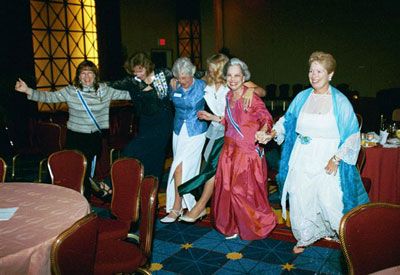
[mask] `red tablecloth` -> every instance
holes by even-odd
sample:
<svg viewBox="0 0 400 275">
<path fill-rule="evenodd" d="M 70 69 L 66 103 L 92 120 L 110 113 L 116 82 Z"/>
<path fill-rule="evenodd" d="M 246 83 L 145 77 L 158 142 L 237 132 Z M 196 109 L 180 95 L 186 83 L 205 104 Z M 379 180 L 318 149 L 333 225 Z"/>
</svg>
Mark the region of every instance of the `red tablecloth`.
<svg viewBox="0 0 400 275">
<path fill-rule="evenodd" d="M 0 208 L 18 207 L 18 209 L 10 220 L 0 221 L 0 274 L 51 274 L 50 255 L 51 247 L 56 236 L 68 228 L 76 221 L 90 212 L 90 207 L 87 201 L 80 193 L 70 189 L 50 184 L 20 183 L 0 183 Z"/>
<path fill-rule="evenodd" d="M 366 161 L 361 176 L 370 178 L 372 182 L 371 189 L 369 193 L 369 196 L 372 202 L 383 202 L 400 204 L 400 148 L 384 148 L 380 146 L 376 146 L 378 147 L 366 148 Z"/>
</svg>

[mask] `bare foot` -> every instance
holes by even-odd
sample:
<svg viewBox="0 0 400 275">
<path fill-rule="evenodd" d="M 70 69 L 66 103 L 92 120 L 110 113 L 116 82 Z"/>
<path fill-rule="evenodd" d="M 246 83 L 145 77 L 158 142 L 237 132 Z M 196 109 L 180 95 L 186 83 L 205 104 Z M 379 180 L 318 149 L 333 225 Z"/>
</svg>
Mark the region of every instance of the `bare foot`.
<svg viewBox="0 0 400 275">
<path fill-rule="evenodd" d="M 293 253 L 298 254 L 302 254 L 300 253 L 304 252 L 305 248 L 306 247 L 294 246 L 293 249 Z"/>
</svg>

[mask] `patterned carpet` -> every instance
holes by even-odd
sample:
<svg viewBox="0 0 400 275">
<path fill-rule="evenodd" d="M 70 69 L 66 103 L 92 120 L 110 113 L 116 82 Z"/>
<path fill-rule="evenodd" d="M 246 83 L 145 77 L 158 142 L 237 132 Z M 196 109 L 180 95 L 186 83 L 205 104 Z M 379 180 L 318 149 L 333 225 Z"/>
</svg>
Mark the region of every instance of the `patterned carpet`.
<svg viewBox="0 0 400 275">
<path fill-rule="evenodd" d="M 295 241 L 290 229 L 281 219 L 280 210 L 274 210 L 280 223 L 267 239 L 254 241 L 246 241 L 239 239 L 225 240 L 225 236 L 213 229 L 208 216 L 203 220 L 193 224 L 178 222 L 171 224 L 163 224 L 159 222 L 159 218 L 165 216 L 165 193 L 159 193 L 159 211 L 156 226 L 152 260 L 152 274 L 188 274 L 192 275 L 199 274 L 346 274 L 348 270 L 338 242 L 322 240 L 307 248 L 304 253 L 297 255 L 291 252 Z M 270 190 L 270 201 L 274 204 L 277 199 L 274 190 Z"/>
<path fill-rule="evenodd" d="M 244 241 L 240 239 L 225 240 L 224 236 L 217 232 L 212 227 L 201 224 L 187 224 L 178 222 L 166 225 L 157 221 L 155 235 L 152 259 L 152 268 L 153 274 L 277 274 L 346 274 L 346 266 L 340 250 L 336 248 L 313 246 L 306 249 L 304 253 L 297 255 L 292 253 L 294 242 L 274 238 L 280 234 L 272 234 L 272 237 L 255 241 Z"/>
</svg>

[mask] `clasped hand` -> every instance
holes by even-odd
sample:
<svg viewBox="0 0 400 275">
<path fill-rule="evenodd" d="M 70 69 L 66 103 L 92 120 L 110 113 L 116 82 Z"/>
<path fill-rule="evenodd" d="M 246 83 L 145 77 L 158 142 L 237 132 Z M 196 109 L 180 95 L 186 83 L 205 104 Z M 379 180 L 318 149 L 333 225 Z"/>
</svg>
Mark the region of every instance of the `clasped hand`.
<svg viewBox="0 0 400 275">
<path fill-rule="evenodd" d="M 273 137 L 274 136 L 270 133 L 266 133 L 265 131 L 257 131 L 255 135 L 255 141 L 261 144 L 267 144 Z"/>
</svg>

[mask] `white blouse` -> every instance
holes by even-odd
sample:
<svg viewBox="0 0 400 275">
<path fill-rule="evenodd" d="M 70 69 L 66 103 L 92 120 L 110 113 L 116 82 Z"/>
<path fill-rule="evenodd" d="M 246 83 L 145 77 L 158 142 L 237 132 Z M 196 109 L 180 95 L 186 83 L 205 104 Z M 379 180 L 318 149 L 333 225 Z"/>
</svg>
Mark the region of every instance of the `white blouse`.
<svg viewBox="0 0 400 275">
<path fill-rule="evenodd" d="M 214 115 L 219 116 L 224 116 L 226 104 L 226 96 L 229 91 L 228 87 L 222 84 L 216 91 L 215 85 L 207 85 L 205 89 L 205 93 L 204 98 L 208 106 Z M 224 126 L 218 122 L 212 121 L 210 125 L 206 134 L 206 137 L 210 139 L 217 139 L 224 136 Z"/>
</svg>

